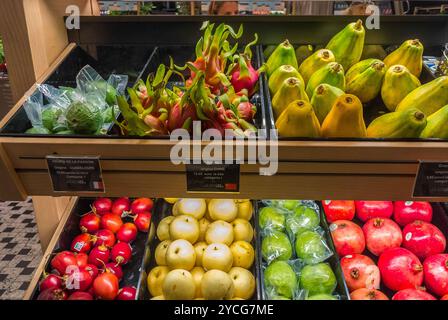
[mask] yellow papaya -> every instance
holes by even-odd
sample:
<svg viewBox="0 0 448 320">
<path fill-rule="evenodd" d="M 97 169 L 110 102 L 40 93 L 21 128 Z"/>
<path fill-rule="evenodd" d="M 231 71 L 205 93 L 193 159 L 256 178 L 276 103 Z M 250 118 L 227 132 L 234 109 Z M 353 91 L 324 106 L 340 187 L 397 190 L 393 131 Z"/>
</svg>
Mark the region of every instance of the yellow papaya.
<svg viewBox="0 0 448 320">
<path fill-rule="evenodd" d="M 421 85 L 419 79 L 412 74 L 405 66 L 399 65 L 394 65 L 389 68 L 386 72 L 383 83 L 381 89 L 381 96 L 384 103 L 387 108 L 391 111 L 395 111 L 397 106 L 404 98 L 408 94 L 415 89 Z"/>
<path fill-rule="evenodd" d="M 421 138 L 433 138 L 448 139 L 448 105 L 446 105 L 434 113 L 427 117 L 427 122 L 426 126 L 423 130 L 420 135 Z"/>
<path fill-rule="evenodd" d="M 314 73 L 309 80 L 306 86 L 306 92 L 309 97 L 311 97 L 316 87 L 323 83 L 329 84 L 338 88 L 344 91 L 345 89 L 345 80 L 344 71 L 343 67 L 339 63 L 331 62 L 321 68 Z"/>
<path fill-rule="evenodd" d="M 270 77 L 269 76 L 268 84 L 271 94 L 272 94 L 278 91 L 280 87 L 283 83 L 285 79 L 292 77 L 299 79 L 301 82 L 302 87 L 305 88 L 304 81 L 301 75 L 300 74 L 293 66 L 289 65 L 283 65 L 278 68 L 278 69 L 274 71 Z"/>
<path fill-rule="evenodd" d="M 435 112 L 448 103 L 448 76 L 442 76 L 431 81 L 418 87 L 405 96 L 401 102 L 397 105 L 396 111 L 401 111 L 410 108 L 416 108 L 423 112 L 427 116 L 428 116 Z"/>
<path fill-rule="evenodd" d="M 366 137 L 366 128 L 363 116 L 363 107 L 359 98 L 351 94 L 344 94 L 338 97 L 324 121 L 321 128 L 321 132 L 322 136 L 327 137 L 357 138 Z"/>
<path fill-rule="evenodd" d="M 378 62 L 382 63 L 382 61 L 380 60 L 371 58 L 371 59 L 362 60 L 357 63 L 354 65 L 348 70 L 347 71 L 345 75 L 346 83 L 347 83 L 370 67 L 374 62 Z"/>
<path fill-rule="evenodd" d="M 363 60 L 371 58 L 375 58 L 381 60 L 383 60 L 387 55 L 386 51 L 384 50 L 383 46 L 379 45 L 365 45 L 363 51 L 362 55 L 360 59 Z"/>
<path fill-rule="evenodd" d="M 307 58 L 313 54 L 313 46 L 311 45 L 300 45 L 295 51 L 297 62 L 298 65 L 300 66 L 303 61 Z"/>
<path fill-rule="evenodd" d="M 289 104 L 285 110 L 280 115 L 275 124 L 280 137 L 320 137 L 320 124 L 314 112 L 313 108 L 309 102 L 304 100 L 295 100 Z"/>
<path fill-rule="evenodd" d="M 344 94 L 342 90 L 336 87 L 332 86 L 328 84 L 320 84 L 314 91 L 311 99 L 311 103 L 313 107 L 315 113 L 320 123 L 322 124 L 325 118 L 331 109 L 334 103 L 338 97 Z"/>
<path fill-rule="evenodd" d="M 265 65 L 266 70 L 268 77 L 279 67 L 283 65 L 290 65 L 297 69 L 298 69 L 297 61 L 294 48 L 289 42 L 290 41 L 286 40 L 278 45 L 276 49 L 272 53 L 269 57 Z"/>
<path fill-rule="evenodd" d="M 417 38 L 413 40 L 407 40 L 401 44 L 399 48 L 389 54 L 384 60 L 387 67 L 398 64 L 405 66 L 411 73 L 419 78 L 422 70 L 423 58 L 423 54 L 424 48 L 422 44 Z"/>
<path fill-rule="evenodd" d="M 411 108 L 406 110 L 387 113 L 373 120 L 367 129 L 367 137 L 376 138 L 417 138 L 425 127 L 427 121 L 425 115 L 419 110 L 415 108 Z"/>
<path fill-rule="evenodd" d="M 292 77 L 284 80 L 283 84 L 275 94 L 272 100 L 273 113 L 275 118 L 278 118 L 283 111 L 292 101 L 297 100 L 302 100 L 309 101 L 308 97 L 299 79 Z"/>
<path fill-rule="evenodd" d="M 365 31 L 361 20 L 356 20 L 358 21 L 349 24 L 332 38 L 326 46 L 326 48 L 332 51 L 335 57 L 337 62 L 341 64 L 346 71 L 353 65 L 359 61 L 362 55 L 363 49 L 364 47 Z"/>
<path fill-rule="evenodd" d="M 313 74 L 318 70 L 327 64 L 331 62 L 335 62 L 335 58 L 333 54 L 330 50 L 324 49 L 320 49 L 312 54 L 312 55 L 304 60 L 300 65 L 298 71 L 302 76 L 304 80 L 306 85 Z"/>
<path fill-rule="evenodd" d="M 347 83 L 346 88 L 346 92 L 356 95 L 363 103 L 371 102 L 375 97 L 379 94 L 384 76 L 385 72 L 385 64 L 380 61 L 373 61 L 367 69 L 357 75 L 354 75 L 352 79 Z"/>
</svg>

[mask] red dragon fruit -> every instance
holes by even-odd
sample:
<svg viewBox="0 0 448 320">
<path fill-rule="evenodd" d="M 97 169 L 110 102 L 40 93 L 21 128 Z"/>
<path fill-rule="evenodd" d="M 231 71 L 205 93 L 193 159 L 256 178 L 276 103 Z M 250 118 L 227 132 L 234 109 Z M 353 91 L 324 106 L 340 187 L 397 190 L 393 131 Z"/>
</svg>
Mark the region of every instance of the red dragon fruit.
<svg viewBox="0 0 448 320">
<path fill-rule="evenodd" d="M 239 92 L 245 88 L 248 92 L 250 98 L 255 92 L 257 87 L 257 83 L 259 78 L 259 72 L 253 68 L 251 63 L 252 53 L 250 47 L 255 44 L 258 40 L 258 36 L 259 35 L 255 34 L 255 40 L 250 43 L 245 47 L 244 53 L 236 57 L 238 61 L 232 69 L 231 72 L 231 82 L 236 92 Z"/>
</svg>

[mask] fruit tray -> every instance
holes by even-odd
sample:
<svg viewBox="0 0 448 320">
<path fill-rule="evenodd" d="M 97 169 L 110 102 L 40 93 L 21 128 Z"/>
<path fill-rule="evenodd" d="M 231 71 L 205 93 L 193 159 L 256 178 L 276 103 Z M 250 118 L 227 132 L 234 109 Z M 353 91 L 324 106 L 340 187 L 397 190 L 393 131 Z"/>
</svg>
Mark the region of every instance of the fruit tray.
<svg viewBox="0 0 448 320">
<path fill-rule="evenodd" d="M 334 293 L 339 295 L 341 300 L 350 300 L 350 296 L 344 277 L 340 264 L 340 259 L 336 252 L 331 235 L 329 231 L 328 225 L 322 207 L 319 206 L 320 210 L 320 224 L 324 231 L 325 235 L 325 239 L 329 247 L 333 253 L 325 262 L 329 263 L 336 277 L 337 281 L 337 286 Z M 262 299 L 266 301 L 265 290 L 263 268 L 261 267 L 262 263 L 261 252 L 261 246 L 262 238 L 260 232 L 257 232 L 256 236 L 257 238 L 257 242 L 256 253 L 259 258 L 258 260 L 260 272 L 260 276 L 259 283 L 262 293 Z M 260 209 L 266 206 L 262 201 L 256 201 L 255 207 L 257 219 L 258 220 L 258 214 Z M 258 221 L 257 222 L 257 230 L 258 228 Z"/>
<path fill-rule="evenodd" d="M 284 141 L 446 141 L 442 139 L 421 139 L 409 138 L 405 139 L 391 138 L 327 138 L 323 137 L 315 138 L 307 138 L 301 137 L 293 138 L 289 138 L 278 136 L 277 132 L 270 134 L 274 136 L 279 140 Z M 372 101 L 364 105 L 364 120 L 367 127 L 374 119 L 383 114 L 389 112 L 385 106 L 380 96 L 379 96 Z M 272 97 L 269 90 L 267 76 L 265 72 L 261 76 L 262 87 L 266 90 L 263 93 L 266 100 L 267 109 L 266 113 L 267 117 L 266 121 L 267 121 L 269 129 L 276 129 L 272 106 Z M 422 84 L 429 82 L 436 77 L 424 63 L 423 65 L 422 72 L 419 78 Z M 440 54 L 440 48 L 432 48 L 425 48 L 425 54 Z M 266 62 L 266 59 L 263 53 L 263 47 L 259 46 L 259 54 L 261 58 L 262 64 Z M 389 49 L 396 47 L 389 47 L 385 46 L 387 52 L 392 51 Z"/>
<path fill-rule="evenodd" d="M 157 245 L 161 242 L 155 237 L 148 244 L 145 249 L 144 258 L 140 267 L 141 273 L 137 289 L 137 300 L 148 300 L 152 298 L 147 287 L 147 276 L 152 269 L 157 266 L 155 258 L 155 252 Z M 255 250 L 255 260 L 251 270 L 256 280 L 256 290 L 252 299 L 257 300 L 261 300 L 260 279 L 261 273 L 259 260 L 258 247 L 258 239 L 256 233 L 256 225 L 258 224 L 255 213 L 252 218 L 251 222 L 254 227 L 254 238 L 251 244 Z M 159 222 L 164 218 L 171 215 L 173 205 L 168 203 L 163 199 L 158 198 L 155 202 L 154 209 L 151 221 L 157 230 Z M 256 212 L 255 205 L 254 206 L 254 212 Z"/>
<path fill-rule="evenodd" d="M 113 46 L 109 45 L 105 46 L 99 45 L 93 48 L 96 55 L 90 54 L 81 47 L 77 46 L 72 50 L 42 84 L 47 84 L 57 87 L 61 86 L 76 87 L 75 79 L 79 71 L 87 64 L 94 68 L 105 80 L 112 74 L 119 74 L 128 75 L 128 87 L 132 87 L 140 78 L 145 68 L 151 59 L 154 47 L 142 46 Z M 70 137 L 75 135 L 45 134 L 28 134 L 24 132 L 32 126 L 22 105 L 16 112 L 0 130 L 0 135 L 4 136 L 37 137 Z M 76 135 L 76 137 L 87 138 L 100 137 L 104 138 L 104 136 L 92 135 Z M 37 92 L 37 87 L 29 96 Z M 49 102 L 44 99 L 44 104 Z M 109 131 L 113 126 L 111 124 Z"/>
<path fill-rule="evenodd" d="M 79 223 L 81 216 L 91 210 L 90 206 L 92 202 L 92 198 L 79 198 L 66 222 L 62 231 L 58 236 L 58 240 L 53 248 L 48 248 L 47 253 L 43 258 L 45 261 L 44 267 L 41 272 L 37 271 L 38 273 L 33 276 L 42 279 L 44 272 L 50 272 L 51 270 L 50 263 L 53 256 L 57 253 L 65 250 L 69 250 L 73 239 L 77 235 L 81 233 L 79 229 Z M 128 263 L 123 266 L 123 277 L 120 283 L 120 287 L 127 286 L 132 286 L 137 287 L 140 279 L 141 271 L 141 261 L 143 260 L 146 244 L 150 237 L 151 232 L 147 233 L 138 232 L 137 237 L 132 244 L 132 256 Z M 39 294 L 38 281 L 30 296 L 30 299 L 35 300 Z"/>
</svg>

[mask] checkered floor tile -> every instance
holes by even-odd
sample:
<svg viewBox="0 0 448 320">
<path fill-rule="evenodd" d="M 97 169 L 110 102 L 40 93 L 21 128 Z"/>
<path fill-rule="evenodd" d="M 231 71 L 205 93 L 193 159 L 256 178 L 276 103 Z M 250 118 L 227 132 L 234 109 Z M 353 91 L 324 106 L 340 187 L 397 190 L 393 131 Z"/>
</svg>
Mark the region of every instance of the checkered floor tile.
<svg viewBox="0 0 448 320">
<path fill-rule="evenodd" d="M 31 198 L 24 202 L 0 202 L 0 299 L 22 299 L 34 272 L 39 263 L 42 258 L 42 253 L 36 226 Z"/>
</svg>

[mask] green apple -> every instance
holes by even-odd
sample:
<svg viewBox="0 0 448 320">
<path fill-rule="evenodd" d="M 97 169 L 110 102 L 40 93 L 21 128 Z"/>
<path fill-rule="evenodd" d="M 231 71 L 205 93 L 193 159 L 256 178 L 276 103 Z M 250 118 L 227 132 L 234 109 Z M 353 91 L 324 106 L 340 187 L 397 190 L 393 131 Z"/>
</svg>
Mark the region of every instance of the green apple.
<svg viewBox="0 0 448 320">
<path fill-rule="evenodd" d="M 292 246 L 287 235 L 281 232 L 277 231 L 273 231 L 262 239 L 262 255 L 265 261 L 269 263 L 272 261 L 281 260 L 289 260 L 292 255 Z"/>
<path fill-rule="evenodd" d="M 286 227 L 288 232 L 295 235 L 300 231 L 304 229 L 313 230 L 318 227 L 320 223 L 319 214 L 311 208 L 303 206 L 300 206 L 295 208 L 293 212 L 287 216 L 286 221 Z"/>
<path fill-rule="evenodd" d="M 325 241 L 317 231 L 305 230 L 307 231 L 299 232 L 296 236 L 296 240 L 295 244 L 296 254 L 298 258 L 303 260 L 307 264 L 313 264 L 318 263 L 323 261 L 332 254 Z"/>
<path fill-rule="evenodd" d="M 262 230 L 264 229 L 268 229 L 282 231 L 285 229 L 285 213 L 281 212 L 280 209 L 273 207 L 265 207 L 260 210 L 259 215 L 259 225 Z"/>
<path fill-rule="evenodd" d="M 338 300 L 335 296 L 327 294 L 317 294 L 315 295 L 307 297 L 306 300 Z"/>
<path fill-rule="evenodd" d="M 267 289 L 273 288 L 277 296 L 281 296 L 285 298 L 289 299 L 293 298 L 295 290 L 297 289 L 297 280 L 296 275 L 293 269 L 287 262 L 283 261 L 276 261 L 269 265 L 266 269 L 264 273 L 264 283 Z"/>
<path fill-rule="evenodd" d="M 308 295 L 311 297 L 318 294 L 326 294 L 331 295 L 335 288 L 337 283 L 335 275 L 332 270 L 330 266 L 326 263 L 320 263 L 313 265 L 307 265 L 301 270 L 300 277 L 300 287 L 308 291 Z"/>
<path fill-rule="evenodd" d="M 301 202 L 300 200 L 272 200 L 271 202 L 274 206 L 282 208 L 291 211 L 302 203 Z"/>
</svg>

